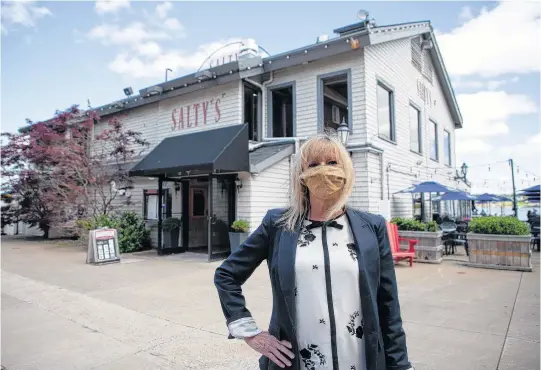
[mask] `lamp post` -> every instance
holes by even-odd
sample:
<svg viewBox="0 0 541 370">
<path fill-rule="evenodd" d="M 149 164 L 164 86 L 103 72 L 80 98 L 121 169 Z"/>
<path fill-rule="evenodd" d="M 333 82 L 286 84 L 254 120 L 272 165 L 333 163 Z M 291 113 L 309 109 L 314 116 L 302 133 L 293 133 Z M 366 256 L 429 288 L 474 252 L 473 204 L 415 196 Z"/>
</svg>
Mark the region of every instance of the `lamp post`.
<svg viewBox="0 0 541 370">
<path fill-rule="evenodd" d="M 461 171 L 463 178 L 465 182 L 467 181 L 467 177 L 468 167 L 464 161 L 461 167 Z"/>
<path fill-rule="evenodd" d="M 172 69 L 168 68 L 167 68 L 165 72 L 165 82 L 169 81 L 168 80 L 168 73 L 169 71 L 172 72 Z"/>
<path fill-rule="evenodd" d="M 339 139 L 344 146 L 345 147 L 346 147 L 350 132 L 350 130 L 344 118 L 343 117 L 342 121 L 338 127 L 337 130 L 338 135 Z"/>
</svg>

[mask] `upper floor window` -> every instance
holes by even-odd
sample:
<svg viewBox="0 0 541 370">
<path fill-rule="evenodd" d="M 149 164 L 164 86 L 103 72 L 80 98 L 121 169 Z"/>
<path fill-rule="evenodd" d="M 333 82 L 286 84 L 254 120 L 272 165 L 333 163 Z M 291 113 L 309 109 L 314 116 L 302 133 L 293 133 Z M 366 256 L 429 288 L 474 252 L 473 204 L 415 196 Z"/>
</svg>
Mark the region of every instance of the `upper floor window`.
<svg viewBox="0 0 541 370">
<path fill-rule="evenodd" d="M 295 114 L 294 110 L 295 100 L 295 87 L 294 83 L 290 83 L 279 87 L 270 88 L 269 93 L 269 105 L 267 109 L 268 119 L 268 137 L 295 137 Z"/>
<path fill-rule="evenodd" d="M 445 130 L 444 131 L 444 138 L 443 142 L 444 148 L 444 157 L 445 165 L 450 166 L 452 165 L 451 154 L 451 135 L 449 131 Z"/>
<path fill-rule="evenodd" d="M 351 96 L 351 88 L 349 80 L 348 72 L 345 72 L 321 77 L 319 81 L 320 87 L 320 91 L 319 104 L 320 114 L 323 113 L 323 117 L 318 118 L 323 121 L 323 130 L 336 130 L 341 123 L 344 122 L 349 125 L 351 125 L 350 118 L 350 110 L 349 103 Z"/>
<path fill-rule="evenodd" d="M 384 85 L 380 82 L 377 83 L 377 111 L 378 131 L 379 137 L 395 142 L 395 133 L 394 110 L 394 94 L 392 90 Z"/>
<path fill-rule="evenodd" d="M 437 161 L 439 160 L 438 149 L 438 124 L 430 119 L 430 159 Z"/>
<path fill-rule="evenodd" d="M 415 152 L 420 153 L 422 152 L 422 134 L 421 127 L 422 129 L 421 120 L 421 114 L 419 109 L 410 104 L 409 109 L 410 138 L 410 149 Z"/>
<path fill-rule="evenodd" d="M 259 136 L 260 108 L 260 92 L 253 87 L 249 83 L 244 83 L 244 123 L 247 123 L 249 127 L 249 140 L 257 141 L 261 139 Z"/>
</svg>

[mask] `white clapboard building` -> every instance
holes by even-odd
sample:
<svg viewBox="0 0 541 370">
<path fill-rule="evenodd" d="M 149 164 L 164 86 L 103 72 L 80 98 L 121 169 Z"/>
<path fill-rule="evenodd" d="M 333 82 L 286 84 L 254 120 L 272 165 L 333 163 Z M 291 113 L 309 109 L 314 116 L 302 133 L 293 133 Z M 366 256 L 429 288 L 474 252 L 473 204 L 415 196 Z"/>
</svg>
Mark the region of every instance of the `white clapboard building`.
<svg viewBox="0 0 541 370">
<path fill-rule="evenodd" d="M 287 205 L 291 159 L 301 141 L 328 128 L 337 128 L 342 121 L 351 129 L 347 144 L 356 170 L 356 184 L 350 201 L 353 207 L 391 217 L 397 216 L 412 217 L 417 207 L 411 194 L 395 193 L 422 181 L 436 181 L 455 188 L 465 186 L 456 170 L 460 165 L 455 162 L 455 130 L 462 128 L 462 119 L 447 72 L 430 23 L 426 21 L 380 26 L 367 18 L 357 23 L 336 29 L 333 37 L 320 36 L 315 43 L 279 55 L 263 56 L 253 40 L 244 41 L 237 55 L 221 57 L 208 69 L 140 90 L 140 94 L 96 109 L 102 120 L 95 129 L 97 134 L 114 115 L 120 115 L 127 128 L 141 132 L 151 145 L 131 171 L 136 186 L 126 194 L 131 196 L 129 208 L 143 215 L 152 231 L 154 245 L 163 244 L 163 238 L 158 235 L 160 221 L 168 217 L 182 217 L 180 245 L 189 250 L 199 250 L 213 257 L 228 249 L 228 233 L 231 223 L 237 219 L 247 220 L 254 231 L 268 209 Z"/>
</svg>

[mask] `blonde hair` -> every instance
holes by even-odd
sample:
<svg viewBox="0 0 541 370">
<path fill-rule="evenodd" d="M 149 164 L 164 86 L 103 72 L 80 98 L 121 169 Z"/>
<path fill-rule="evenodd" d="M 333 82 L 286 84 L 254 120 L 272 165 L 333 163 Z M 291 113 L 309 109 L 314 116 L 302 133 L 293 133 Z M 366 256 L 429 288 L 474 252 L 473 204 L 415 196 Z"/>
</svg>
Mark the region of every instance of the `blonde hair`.
<svg viewBox="0 0 541 370">
<path fill-rule="evenodd" d="M 300 178 L 302 173 L 313 160 L 317 163 L 331 159 L 337 160 L 339 166 L 343 169 L 346 179 L 342 193 L 340 197 L 337 201 L 327 212 L 326 216 L 329 217 L 335 214 L 344 208 L 353 188 L 355 175 L 351 158 L 348 151 L 335 135 L 325 133 L 317 135 L 306 141 L 300 148 L 299 152 L 295 155 L 290 183 L 290 198 L 289 205 L 286 211 L 278 221 L 278 224 L 290 231 L 294 231 L 298 224 L 303 222 L 309 211 L 310 205 L 308 191 L 306 187 Z"/>
</svg>

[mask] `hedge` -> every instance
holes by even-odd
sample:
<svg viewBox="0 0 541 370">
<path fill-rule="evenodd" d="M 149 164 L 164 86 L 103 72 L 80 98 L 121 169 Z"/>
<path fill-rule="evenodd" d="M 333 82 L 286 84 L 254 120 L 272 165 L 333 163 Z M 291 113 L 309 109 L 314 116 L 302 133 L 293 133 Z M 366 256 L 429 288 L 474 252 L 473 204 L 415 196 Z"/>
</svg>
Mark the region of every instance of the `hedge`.
<svg viewBox="0 0 541 370">
<path fill-rule="evenodd" d="M 527 235 L 530 233 L 526 224 L 515 217 L 511 216 L 488 216 L 484 217 L 477 217 L 472 219 L 469 225 L 470 231 L 479 234 L 513 235 Z"/>
</svg>

